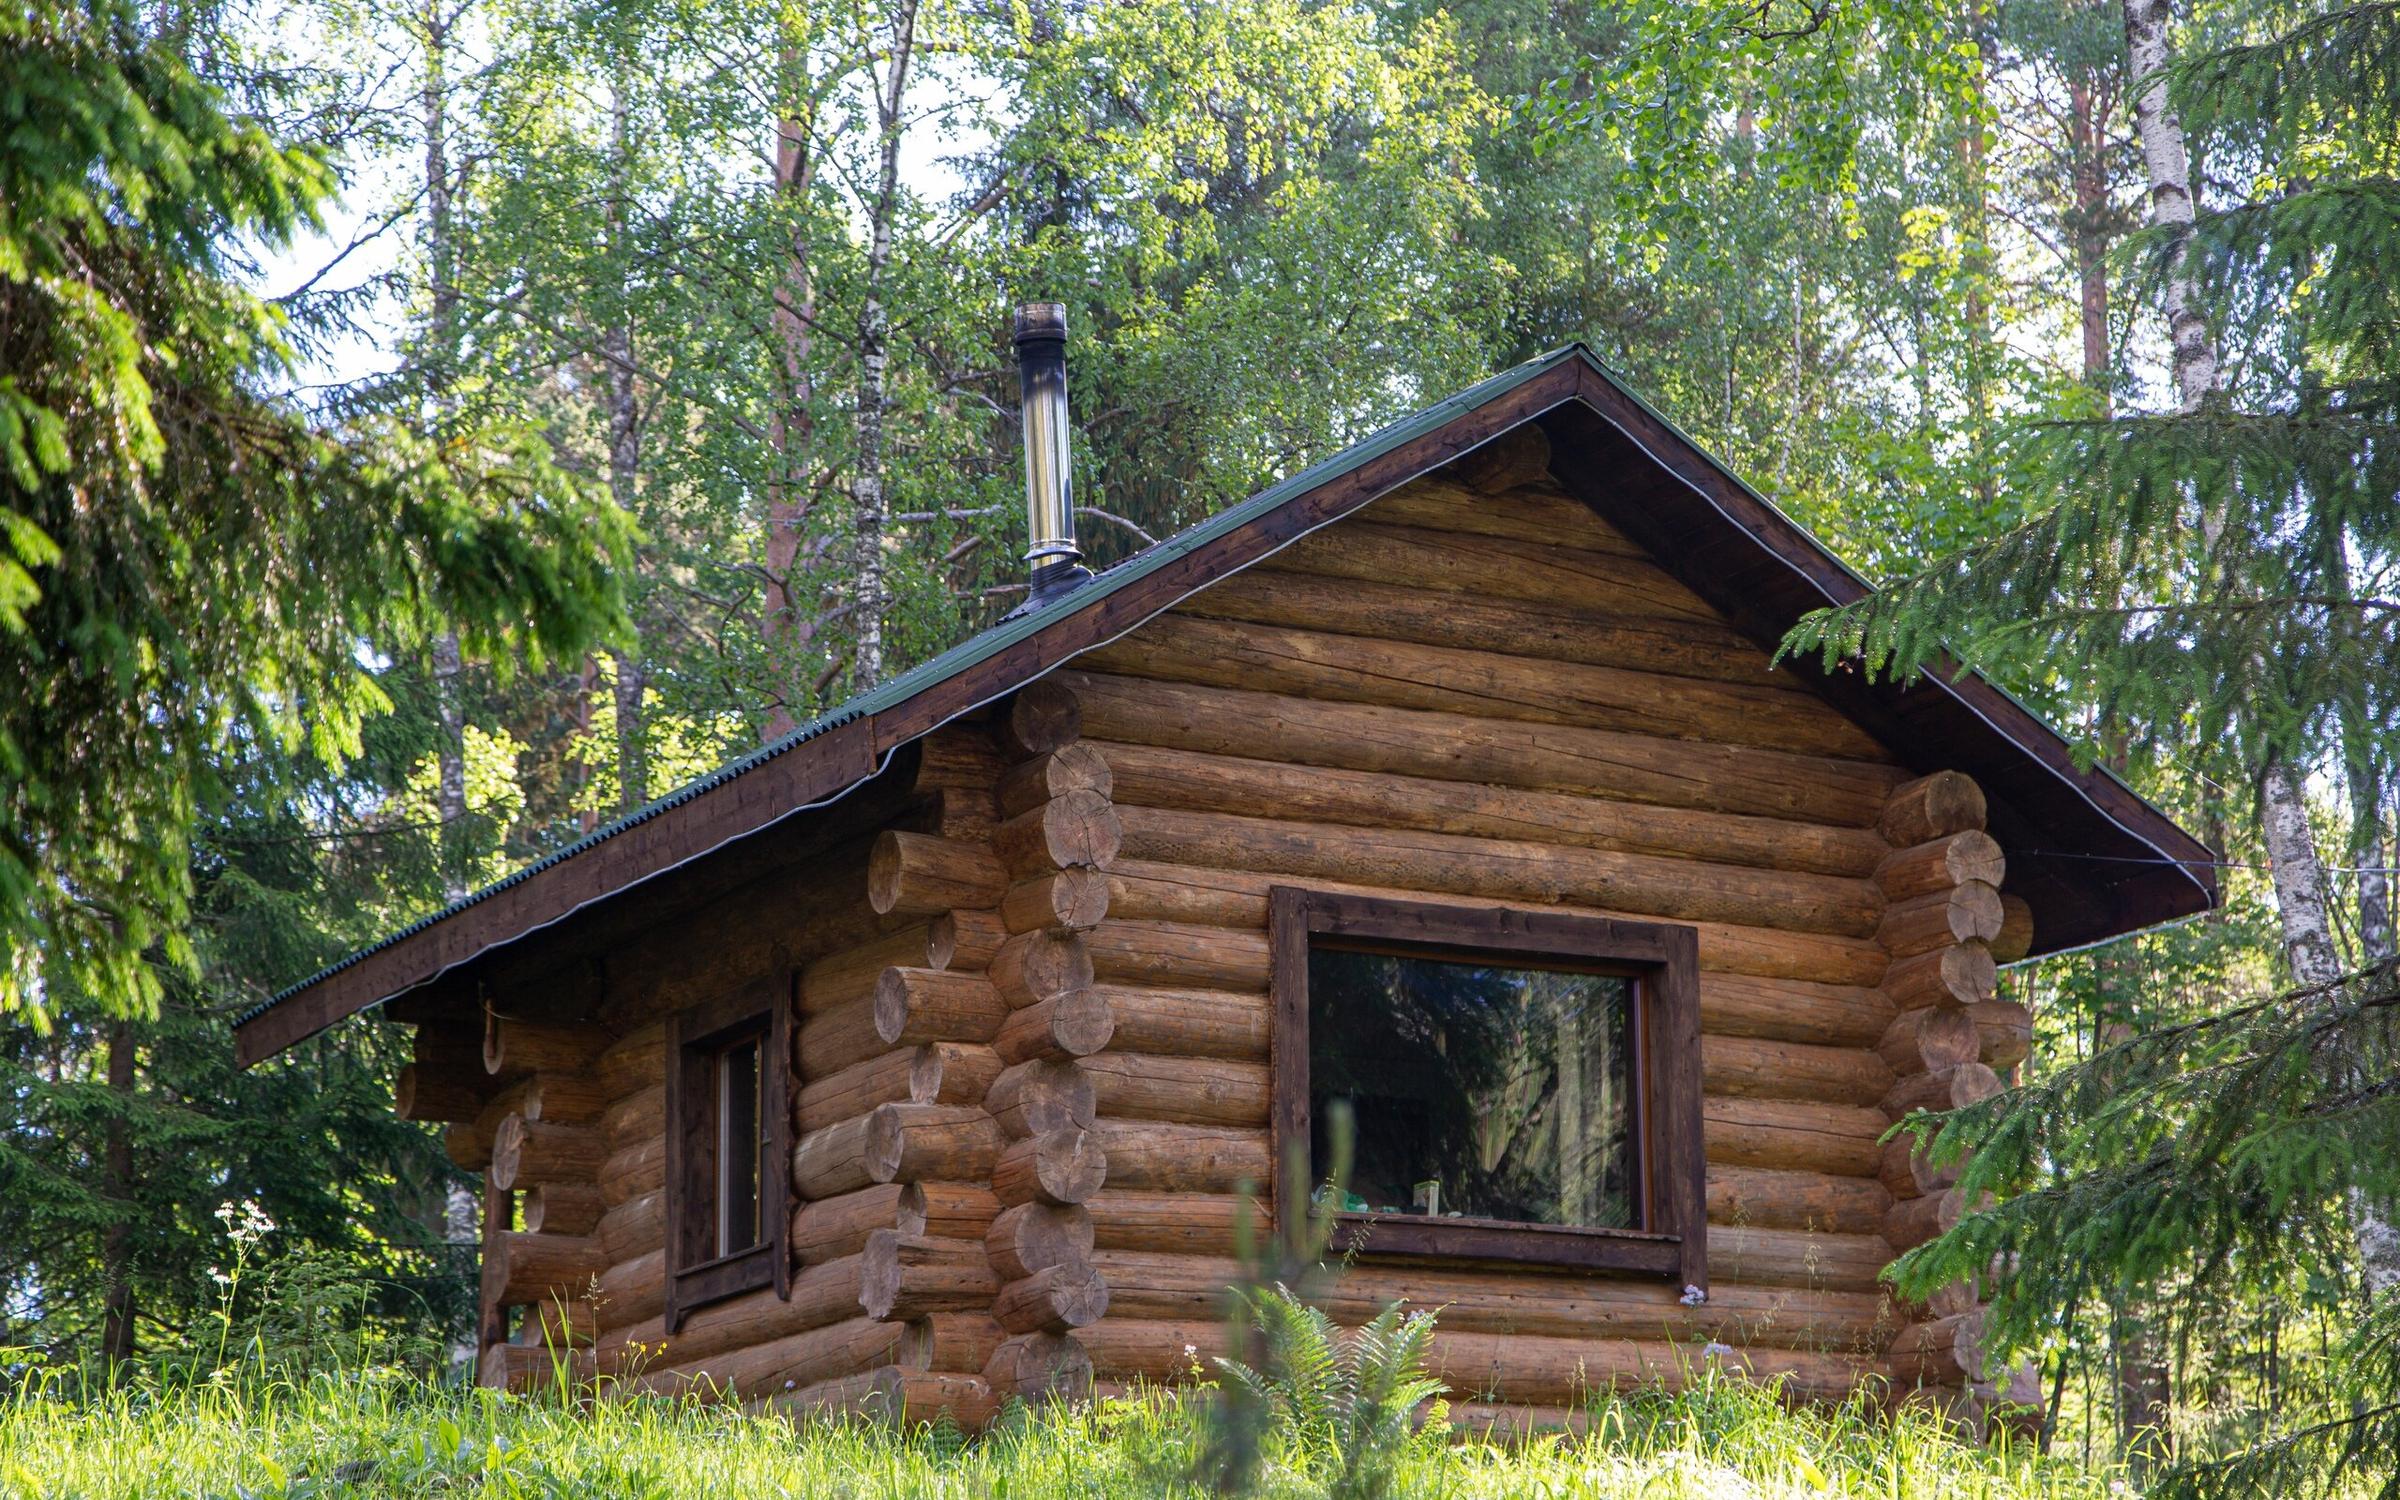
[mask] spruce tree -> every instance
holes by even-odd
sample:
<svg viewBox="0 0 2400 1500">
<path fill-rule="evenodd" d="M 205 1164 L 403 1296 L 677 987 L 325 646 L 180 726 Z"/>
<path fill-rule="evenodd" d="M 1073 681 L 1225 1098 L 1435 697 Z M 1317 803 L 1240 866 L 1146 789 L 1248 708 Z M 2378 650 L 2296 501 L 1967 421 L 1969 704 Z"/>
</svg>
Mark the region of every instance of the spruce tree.
<svg viewBox="0 0 2400 1500">
<path fill-rule="evenodd" d="M 308 749 L 329 761 L 356 750 L 363 724 L 389 704 L 369 663 L 452 630 L 476 653 L 507 662 L 570 658 L 622 629 L 615 575 L 630 537 L 622 516 L 520 430 L 450 431 L 437 448 L 389 415 L 330 421 L 275 393 L 290 368 L 282 315 L 241 285 L 238 245 L 281 242 L 314 221 L 333 184 L 322 144 L 283 136 L 192 70 L 182 34 L 208 6 L 144 16 L 124 0 L 40 0 L 0 21 L 0 467 L 0 836 L 0 1010 L 42 1011 L 56 1002 L 146 1014 L 163 995 L 160 966 L 191 973 L 189 856 L 194 823 L 221 793 L 223 756 L 247 742 Z"/>
<path fill-rule="evenodd" d="M 2289 1405 L 2275 1430 L 2233 1459 L 2194 1459 L 2165 1476 L 2170 1493 L 2286 1493 L 2363 1471 L 2390 1492 L 2400 1436 L 2400 969 L 2376 959 L 2388 917 L 2362 907 L 2364 967 L 2345 977 L 2304 791 L 2312 772 L 2363 791 L 2351 810 L 2376 845 L 2400 699 L 2400 295 L 2388 272 L 2400 257 L 2400 5 L 2270 15 L 2270 30 L 2175 61 L 2158 0 L 2128 0 L 2123 9 L 2152 211 L 2137 266 L 2168 312 L 2173 410 L 2046 425 L 2026 436 L 2042 482 L 2020 527 L 1949 555 L 1858 606 L 1810 618 L 1790 645 L 1900 676 L 1968 663 L 2022 684 L 2067 684 L 2107 722 L 2172 751 L 2200 773 L 2252 787 L 2274 880 L 2292 989 L 2142 1034 L 1951 1120 L 1942 1148 L 1973 1155 L 1962 1187 L 2003 1201 L 1902 1263 L 1903 1285 L 1920 1291 L 1978 1273 L 1993 1281 L 1995 1330 L 2005 1344 L 2035 1344 L 2059 1309 L 2137 1289 L 2191 1339 L 2242 1289 L 2305 1276 L 2344 1290 L 2359 1314 L 2330 1384 Z M 2221 204 L 2195 192 L 2194 146 L 2212 184 L 2243 183 L 2249 191 Z"/>
</svg>

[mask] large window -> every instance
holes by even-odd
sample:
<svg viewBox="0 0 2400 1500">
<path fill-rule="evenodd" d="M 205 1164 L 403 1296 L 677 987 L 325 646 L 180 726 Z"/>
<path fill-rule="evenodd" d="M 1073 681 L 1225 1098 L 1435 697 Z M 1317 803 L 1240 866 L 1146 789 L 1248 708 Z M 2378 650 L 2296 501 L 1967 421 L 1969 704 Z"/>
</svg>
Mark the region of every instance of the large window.
<svg viewBox="0 0 2400 1500">
<path fill-rule="evenodd" d="M 788 1292 L 788 1172 L 787 1159 L 788 985 L 763 983 L 723 1002 L 695 1007 L 672 1018 L 669 1041 L 666 1180 L 669 1265 L 666 1320 L 671 1332 L 694 1307 L 769 1284 Z"/>
<path fill-rule="evenodd" d="M 1334 1121 L 1348 1119 L 1350 1165 L 1336 1224 L 1340 1248 L 1362 1254 L 1543 1262 L 1668 1274 L 1705 1286 L 1698 1087 L 1695 940 L 1691 929 L 1541 913 L 1368 899 L 1286 888 L 1274 891 L 1278 1162 L 1291 1161 L 1304 1141 L 1312 1191 L 1322 1201 L 1335 1152 Z"/>
</svg>

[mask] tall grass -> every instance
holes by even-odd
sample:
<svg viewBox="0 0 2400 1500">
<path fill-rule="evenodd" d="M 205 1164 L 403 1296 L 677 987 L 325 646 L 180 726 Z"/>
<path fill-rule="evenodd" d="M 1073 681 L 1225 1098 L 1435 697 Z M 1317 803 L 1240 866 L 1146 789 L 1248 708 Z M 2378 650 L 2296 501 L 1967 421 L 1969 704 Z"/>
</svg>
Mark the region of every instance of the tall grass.
<svg viewBox="0 0 2400 1500">
<path fill-rule="evenodd" d="M 377 1370 L 279 1378 L 247 1365 L 213 1379 L 84 1387 L 73 1375 L 25 1375 L 0 1403 L 0 1496 L 102 1500 L 165 1495 L 250 1500 L 324 1496 L 475 1497 L 479 1500 L 563 1500 L 567 1497 L 952 1497 L 997 1500 L 1188 1494 L 1206 1442 L 1196 1405 L 1154 1394 L 1041 1413 L 1012 1411 L 993 1433 L 969 1441 L 950 1428 L 791 1421 L 683 1400 L 573 1401 L 554 1395 L 504 1396 Z M 1550 1436 L 1495 1443 L 1451 1441 L 1436 1425 L 1406 1446 L 1393 1473 L 1392 1494 L 1449 1497 L 1875 1497 L 1879 1500 L 2096 1500 L 2112 1492 L 2106 1477 L 2035 1459 L 2024 1448 L 1965 1446 L 1924 1417 L 1790 1407 L 1736 1376 L 1682 1394 L 1639 1393 L 1596 1402 L 1589 1439 Z M 1272 1445 L 1259 1482 L 1266 1496 L 1321 1495 L 1305 1455 Z"/>
</svg>

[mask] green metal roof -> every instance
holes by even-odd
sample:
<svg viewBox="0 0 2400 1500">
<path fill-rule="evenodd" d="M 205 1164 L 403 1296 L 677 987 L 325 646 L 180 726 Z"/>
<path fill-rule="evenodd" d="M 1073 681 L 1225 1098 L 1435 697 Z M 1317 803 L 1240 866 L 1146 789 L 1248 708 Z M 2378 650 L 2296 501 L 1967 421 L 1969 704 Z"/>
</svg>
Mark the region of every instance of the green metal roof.
<svg viewBox="0 0 2400 1500">
<path fill-rule="evenodd" d="M 1538 356 L 1390 425 L 1321 462 L 1117 563 L 1085 584 L 1042 605 L 1011 616 L 937 656 L 841 704 L 782 737 L 685 784 L 634 811 L 298 981 L 240 1015 L 234 1024 L 245 1025 L 293 996 L 426 929 L 796 749 L 838 727 L 897 706 L 1249 522 L 1569 360 L 1581 358 L 1614 384 L 1616 379 L 1579 343 Z"/>
</svg>

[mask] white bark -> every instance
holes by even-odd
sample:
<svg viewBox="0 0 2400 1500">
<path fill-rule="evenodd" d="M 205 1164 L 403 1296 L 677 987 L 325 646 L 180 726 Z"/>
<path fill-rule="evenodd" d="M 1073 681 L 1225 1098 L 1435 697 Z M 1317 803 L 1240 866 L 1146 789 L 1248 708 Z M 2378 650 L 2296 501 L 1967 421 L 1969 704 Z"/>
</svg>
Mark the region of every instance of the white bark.
<svg viewBox="0 0 2400 1500">
<path fill-rule="evenodd" d="M 774 183 L 791 219 L 783 275 L 774 293 L 771 321 L 780 346 L 782 389 L 768 428 L 775 466 L 769 480 L 765 563 L 768 579 L 762 613 L 763 630 L 790 672 L 790 658 L 812 633 L 811 623 L 799 617 L 804 578 L 803 529 L 810 508 L 808 463 L 814 445 L 813 368 L 816 307 L 809 201 L 816 184 L 815 124 L 819 100 L 806 9 L 785 12 L 786 34 L 778 50 L 779 98 Z M 763 738 L 772 743 L 795 728 L 788 683 L 766 715 Z"/>
<path fill-rule="evenodd" d="M 892 256 L 894 220 L 899 208 L 898 175 L 903 133 L 903 108 L 914 43 L 917 11 L 915 0 L 903 0 L 894 14 L 890 57 L 877 94 L 879 163 L 876 196 L 870 208 L 870 236 L 859 324 L 861 379 L 856 413 L 857 469 L 854 480 L 854 603 L 855 645 L 850 674 L 855 690 L 875 686 L 883 672 L 885 615 L 889 604 L 884 552 L 889 508 L 884 486 L 884 425 L 886 412 L 889 330 L 883 283 Z"/>
<path fill-rule="evenodd" d="M 433 674 L 438 729 L 436 806 L 437 838 L 443 884 L 447 900 L 455 901 L 467 894 L 465 850 L 462 843 L 467 805 L 464 764 L 463 666 L 459 641 L 455 632 L 445 631 L 434 641 Z"/>
<path fill-rule="evenodd" d="M 611 498 L 620 509 L 630 513 L 637 502 L 640 458 L 639 408 L 634 381 L 634 348 L 631 322 L 630 215 L 626 186 L 630 171 L 629 113 L 625 80 L 621 74 L 612 81 L 610 143 L 617 174 L 608 209 L 608 233 L 616 282 L 617 307 L 604 336 L 608 381 L 608 458 Z M 616 756 L 619 810 L 626 813 L 646 803 L 646 728 L 643 715 L 647 671 L 638 650 L 619 653 L 615 659 L 614 688 Z"/>
<path fill-rule="evenodd" d="M 2327 985 L 2340 978 L 2343 968 L 2331 927 L 2324 872 L 2314 842 L 2300 777 L 2280 758 L 2271 761 L 2261 776 L 2260 807 L 2262 830 L 2269 855 L 2287 959 L 2295 983 L 2305 986 Z"/>
<path fill-rule="evenodd" d="M 2124 0 L 2123 15 L 2133 84 L 2136 122 L 2149 182 L 2151 224 L 2177 234 L 2188 233 L 2195 221 L 2196 205 L 2190 185 L 2189 154 L 2181 123 L 2171 110 L 2161 72 L 2170 60 L 2168 0 Z M 2194 411 L 2218 388 L 2218 366 L 2185 249 L 2178 245 L 2166 284 L 2165 299 L 2179 407 L 2186 413 Z"/>
<path fill-rule="evenodd" d="M 2260 819 L 2270 858 L 2286 957 L 2294 980 L 2304 987 L 2332 983 L 2343 970 L 2332 933 L 2328 889 L 2309 823 L 2300 774 L 2278 756 L 2269 760 L 2260 778 Z M 2161 73 L 2171 59 L 2168 0 L 2123 0 L 2123 19 L 2133 83 L 2136 121 L 2149 183 L 2151 225 L 2177 233 L 2187 233 L 2196 220 L 2188 151 L 2181 124 L 2170 108 Z M 2198 410 L 2218 392 L 2219 372 L 2185 247 L 2179 244 L 2167 278 L 2165 296 L 2179 408 L 2187 414 Z M 2382 1206 L 2353 1191 L 2347 1202 L 2370 1297 L 2379 1300 L 2400 1287 L 2400 1231 Z M 2215 552 L 2223 518 L 2205 508 L 2200 522 L 2211 553 Z"/>
</svg>

